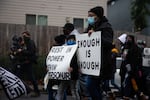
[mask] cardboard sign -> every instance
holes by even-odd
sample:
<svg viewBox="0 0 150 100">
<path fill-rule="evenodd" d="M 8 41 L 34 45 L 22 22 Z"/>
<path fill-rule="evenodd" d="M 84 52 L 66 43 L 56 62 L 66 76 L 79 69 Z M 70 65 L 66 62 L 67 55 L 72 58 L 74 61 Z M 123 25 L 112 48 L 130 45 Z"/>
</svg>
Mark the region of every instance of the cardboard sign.
<svg viewBox="0 0 150 100">
<path fill-rule="evenodd" d="M 143 55 L 143 60 L 142 65 L 145 67 L 150 67 L 150 48 L 144 48 Z"/>
<path fill-rule="evenodd" d="M 66 80 L 70 80 L 71 76 L 70 77 L 70 72 L 68 72 L 68 68 L 70 67 L 70 63 L 72 58 L 76 51 L 77 47 L 77 45 L 71 45 L 67 46 L 53 46 L 50 51 L 48 55 L 46 60 L 46 64 L 48 68 L 48 72 L 50 79 Z"/>
<path fill-rule="evenodd" d="M 87 35 L 89 34 L 81 34 L 76 36 L 76 41 L 78 45 L 78 48 L 77 53 L 79 66 L 81 70 L 82 73 L 84 74 L 97 76 L 100 75 L 101 61 L 101 32 L 95 32 L 90 36 Z"/>
</svg>

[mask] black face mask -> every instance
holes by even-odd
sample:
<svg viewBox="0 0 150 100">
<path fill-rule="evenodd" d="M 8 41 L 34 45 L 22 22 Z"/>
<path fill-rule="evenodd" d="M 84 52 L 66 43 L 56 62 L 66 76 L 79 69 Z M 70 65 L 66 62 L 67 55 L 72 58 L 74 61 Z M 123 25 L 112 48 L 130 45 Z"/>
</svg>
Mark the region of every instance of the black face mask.
<svg viewBox="0 0 150 100">
<path fill-rule="evenodd" d="M 66 35 L 66 36 L 70 34 L 71 33 L 67 30 L 63 30 L 64 35 Z"/>
<path fill-rule="evenodd" d="M 127 41 L 126 43 L 129 48 L 132 48 L 130 47 L 134 44 L 133 43 L 132 41 Z"/>
<path fill-rule="evenodd" d="M 23 38 L 25 42 L 25 43 L 29 42 L 30 38 L 29 37 L 25 37 L 25 35 Z"/>
<path fill-rule="evenodd" d="M 128 42 L 127 40 L 127 44 L 132 44 L 132 41 L 129 40 Z"/>
</svg>

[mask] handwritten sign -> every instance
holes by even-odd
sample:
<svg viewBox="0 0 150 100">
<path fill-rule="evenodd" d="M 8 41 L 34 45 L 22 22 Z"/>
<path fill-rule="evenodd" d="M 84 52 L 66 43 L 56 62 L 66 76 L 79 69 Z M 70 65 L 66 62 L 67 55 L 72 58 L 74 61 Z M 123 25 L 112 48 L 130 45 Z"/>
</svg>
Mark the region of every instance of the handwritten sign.
<svg viewBox="0 0 150 100">
<path fill-rule="evenodd" d="M 95 32 L 90 36 L 87 35 L 89 34 L 81 34 L 76 36 L 76 41 L 78 45 L 77 56 L 78 54 L 78 62 L 82 73 L 84 74 L 97 76 L 100 75 L 101 61 L 101 32 Z"/>
<path fill-rule="evenodd" d="M 48 68 L 48 72 L 50 79 L 66 80 L 70 80 L 71 76 L 70 77 L 70 72 L 68 72 L 68 68 L 70 67 L 70 63 L 72 58 L 76 51 L 77 47 L 77 45 L 70 45 L 68 46 L 53 46 L 50 51 L 46 59 L 46 64 Z"/>
</svg>

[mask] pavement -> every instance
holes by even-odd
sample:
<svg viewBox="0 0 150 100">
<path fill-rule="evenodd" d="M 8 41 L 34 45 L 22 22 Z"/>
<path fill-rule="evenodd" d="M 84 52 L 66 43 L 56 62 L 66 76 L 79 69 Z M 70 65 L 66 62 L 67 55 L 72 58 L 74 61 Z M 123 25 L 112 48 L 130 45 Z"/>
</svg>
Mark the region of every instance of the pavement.
<svg viewBox="0 0 150 100">
<path fill-rule="evenodd" d="M 48 100 L 48 96 L 47 91 L 46 92 L 43 88 L 43 85 L 39 85 L 39 87 L 41 95 L 38 97 L 31 97 L 28 95 L 24 96 L 26 95 L 23 95 L 20 97 L 14 100 Z M 1 85 L 0 88 L 0 100 L 9 100 L 2 89 Z M 71 96 L 69 95 L 67 95 L 67 100 L 72 100 Z M 111 100 L 105 96 L 104 95 L 103 100 Z M 120 100 L 120 98 L 118 97 L 114 100 Z M 31 88 L 32 88 L 32 87 L 31 86 Z"/>
</svg>

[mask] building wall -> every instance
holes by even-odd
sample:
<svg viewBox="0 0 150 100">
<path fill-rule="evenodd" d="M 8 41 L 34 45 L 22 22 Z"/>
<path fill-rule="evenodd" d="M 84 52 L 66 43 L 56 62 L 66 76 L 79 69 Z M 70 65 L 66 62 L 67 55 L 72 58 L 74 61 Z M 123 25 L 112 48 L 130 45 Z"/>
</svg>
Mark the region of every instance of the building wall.
<svg viewBox="0 0 150 100">
<path fill-rule="evenodd" d="M 25 16 L 27 14 L 45 15 L 49 16 L 48 17 L 48 25 L 55 26 L 63 26 L 66 22 L 66 18 L 68 18 L 71 22 L 73 17 L 80 18 L 85 18 L 87 17 L 87 13 L 89 9 L 95 6 L 99 6 L 97 5 L 103 6 L 105 11 L 105 15 L 107 15 L 106 13 L 107 9 L 107 5 L 106 4 L 107 0 L 0 0 L 0 23 L 4 23 L 19 24 L 25 24 L 26 19 Z"/>
</svg>

